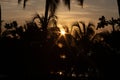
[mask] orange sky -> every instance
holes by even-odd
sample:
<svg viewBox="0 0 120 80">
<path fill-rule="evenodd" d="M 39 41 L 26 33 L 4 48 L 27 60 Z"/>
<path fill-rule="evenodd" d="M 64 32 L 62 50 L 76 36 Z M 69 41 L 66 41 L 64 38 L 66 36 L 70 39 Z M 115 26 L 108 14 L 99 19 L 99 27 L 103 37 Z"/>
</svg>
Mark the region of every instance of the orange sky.
<svg viewBox="0 0 120 80">
<path fill-rule="evenodd" d="M 98 22 L 98 18 L 102 16 L 103 15 L 108 19 L 110 19 L 112 17 L 116 18 L 118 17 L 118 13 L 117 0 L 85 0 L 84 3 L 84 7 L 82 8 L 79 6 L 77 4 L 75 0 L 72 0 L 71 5 L 71 10 L 69 11 L 63 4 L 59 5 L 59 7 L 56 14 L 58 17 L 59 23 L 62 24 L 70 25 L 72 22 L 79 21 L 83 21 L 87 23 L 88 22 L 92 22 L 96 24 Z M 9 21 L 16 20 L 20 23 L 24 23 L 26 21 L 24 20 L 29 20 L 33 15 L 34 14 L 37 12 L 41 15 L 45 13 L 44 12 L 45 0 L 29 0 L 27 4 L 27 6 L 25 10 L 22 8 L 22 4 L 20 5 L 17 4 L 17 0 L 0 0 L 0 3 L 2 7 L 2 19 L 6 21 Z"/>
</svg>

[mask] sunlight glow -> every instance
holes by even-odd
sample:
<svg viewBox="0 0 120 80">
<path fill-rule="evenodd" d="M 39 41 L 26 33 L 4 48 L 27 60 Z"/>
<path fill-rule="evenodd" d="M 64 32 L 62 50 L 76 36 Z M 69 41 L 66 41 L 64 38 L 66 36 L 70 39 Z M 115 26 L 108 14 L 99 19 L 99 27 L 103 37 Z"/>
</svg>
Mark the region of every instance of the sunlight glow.
<svg viewBox="0 0 120 80">
<path fill-rule="evenodd" d="M 62 43 L 58 43 L 58 47 L 61 48 L 63 47 L 63 44 Z"/>
<path fill-rule="evenodd" d="M 61 29 L 61 33 L 60 31 L 61 35 L 65 35 L 66 31 L 65 33 L 65 30 Z"/>
<path fill-rule="evenodd" d="M 76 77 L 76 74 L 74 73 L 72 73 L 72 77 Z"/>
<path fill-rule="evenodd" d="M 60 33 L 61 35 L 65 35 L 66 33 L 63 27 L 63 25 L 59 24 L 58 23 L 59 30 L 60 28 Z"/>
<path fill-rule="evenodd" d="M 67 57 L 65 56 L 67 55 L 64 54 L 60 55 L 61 60 L 62 59 L 65 59 Z"/>
<path fill-rule="evenodd" d="M 58 73 L 61 75 L 64 73 L 60 72 Z"/>
<path fill-rule="evenodd" d="M 61 71 L 57 72 L 59 75 L 63 75 L 63 73 L 64 72 Z"/>
</svg>

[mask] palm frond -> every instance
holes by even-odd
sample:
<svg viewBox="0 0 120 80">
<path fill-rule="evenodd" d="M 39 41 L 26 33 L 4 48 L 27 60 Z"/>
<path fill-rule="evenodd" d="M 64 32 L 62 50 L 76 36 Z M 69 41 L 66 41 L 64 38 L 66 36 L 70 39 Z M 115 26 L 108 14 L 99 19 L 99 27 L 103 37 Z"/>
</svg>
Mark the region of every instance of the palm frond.
<svg viewBox="0 0 120 80">
<path fill-rule="evenodd" d="M 28 0 L 24 0 L 23 7 L 24 9 L 26 6 L 26 4 Z"/>
<path fill-rule="evenodd" d="M 18 4 L 20 4 L 22 0 L 18 0 Z"/>
<path fill-rule="evenodd" d="M 81 21 L 78 23 L 81 23 L 83 25 L 83 29 L 84 35 L 85 37 L 86 31 L 86 27 L 85 22 Z"/>
<path fill-rule="evenodd" d="M 90 38 L 91 37 L 95 34 L 95 30 L 93 29 L 95 29 L 95 25 L 93 23 L 89 23 L 87 27 L 87 36 Z"/>
<path fill-rule="evenodd" d="M 83 7 L 84 0 L 78 0 L 80 6 L 81 5 Z"/>
<path fill-rule="evenodd" d="M 50 0 L 49 5 L 50 15 L 54 15 L 57 8 L 59 4 L 60 0 Z"/>
<path fill-rule="evenodd" d="M 78 27 L 79 30 L 81 35 L 82 35 L 82 31 L 80 26 L 78 22 L 76 22 L 72 24 L 71 30 L 71 32 L 74 26 Z"/>
<path fill-rule="evenodd" d="M 58 19 L 58 17 L 56 15 L 52 15 L 48 17 L 48 21 L 53 18 L 54 19 Z"/>
<path fill-rule="evenodd" d="M 32 21 L 33 23 L 35 19 L 39 19 L 41 26 L 41 28 L 44 24 L 44 19 L 45 17 L 44 16 L 40 16 L 37 12 L 33 17 Z"/>
<path fill-rule="evenodd" d="M 70 11 L 70 0 L 63 0 L 64 3 L 68 8 Z"/>
<path fill-rule="evenodd" d="M 72 30 L 74 26 L 77 26 L 79 29 L 79 23 L 78 22 L 74 22 L 71 27 Z"/>
<path fill-rule="evenodd" d="M 88 27 L 92 27 L 91 26 L 95 27 L 95 25 L 93 23 L 89 22 L 88 25 Z"/>
<path fill-rule="evenodd" d="M 69 33 L 69 29 L 67 25 L 64 25 L 62 26 L 65 31 L 65 32 Z"/>
<path fill-rule="evenodd" d="M 45 23 L 44 21 L 45 17 L 43 16 L 38 15 L 38 17 L 40 21 L 40 23 L 42 28 Z"/>
</svg>

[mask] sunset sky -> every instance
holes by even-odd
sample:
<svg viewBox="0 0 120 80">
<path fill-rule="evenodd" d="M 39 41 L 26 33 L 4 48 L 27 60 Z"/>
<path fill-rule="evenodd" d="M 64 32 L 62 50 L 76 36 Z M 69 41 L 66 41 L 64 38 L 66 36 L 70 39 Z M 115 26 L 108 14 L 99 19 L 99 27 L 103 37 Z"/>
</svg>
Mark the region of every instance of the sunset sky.
<svg viewBox="0 0 120 80">
<path fill-rule="evenodd" d="M 79 21 L 92 22 L 96 24 L 98 22 L 98 18 L 102 16 L 103 15 L 108 19 L 112 18 L 110 17 L 118 18 L 118 13 L 117 0 L 86 0 L 84 1 L 84 5 L 82 9 L 80 5 L 79 7 L 76 2 L 76 0 L 72 0 L 71 4 L 71 8 L 70 12 L 63 4 L 60 4 L 56 14 L 58 17 L 59 23 L 62 24 L 70 24 L 75 21 Z M 26 20 L 29 20 L 33 15 L 34 14 L 37 12 L 41 15 L 45 13 L 44 12 L 45 0 L 29 0 L 27 4 L 26 9 L 24 9 L 22 8 L 22 4 L 18 5 L 17 0 L 0 0 L 0 2 L 2 9 L 2 19 L 6 21 L 11 21 L 16 20 L 21 23 L 22 23 Z"/>
</svg>

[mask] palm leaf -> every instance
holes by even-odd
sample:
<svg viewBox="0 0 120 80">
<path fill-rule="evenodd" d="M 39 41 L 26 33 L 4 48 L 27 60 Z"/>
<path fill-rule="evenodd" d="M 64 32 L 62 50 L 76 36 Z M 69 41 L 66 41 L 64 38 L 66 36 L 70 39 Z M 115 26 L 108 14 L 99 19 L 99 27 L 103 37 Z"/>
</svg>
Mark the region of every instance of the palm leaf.
<svg viewBox="0 0 120 80">
<path fill-rule="evenodd" d="M 85 22 L 80 21 L 79 24 L 80 22 L 83 26 L 83 30 L 84 34 L 85 37 L 86 31 L 86 27 Z"/>
<path fill-rule="evenodd" d="M 92 23 L 89 23 L 88 26 L 88 28 L 92 26 L 94 27 L 96 26 Z"/>
<path fill-rule="evenodd" d="M 82 33 L 83 34 L 80 26 L 78 22 L 76 22 L 72 24 L 71 31 L 71 33 L 74 26 L 77 27 L 78 27 L 80 33 L 79 37 L 81 35 L 82 37 Z"/>
<path fill-rule="evenodd" d="M 63 0 L 64 3 L 68 8 L 70 11 L 70 0 Z"/>
<path fill-rule="evenodd" d="M 79 4 L 83 7 L 84 0 L 78 0 Z"/>
<path fill-rule="evenodd" d="M 28 0 L 24 0 L 23 4 L 23 8 L 27 7 L 26 6 L 26 4 Z M 22 1 L 23 0 L 18 0 L 18 3 L 19 5 Z"/>
<path fill-rule="evenodd" d="M 28 0 L 24 0 L 23 7 L 24 9 L 26 6 L 26 4 Z"/>
<path fill-rule="evenodd" d="M 95 25 L 93 23 L 89 23 L 87 27 L 87 31 L 86 34 L 88 38 L 91 39 L 94 35 L 95 34 L 95 30 L 94 29 L 95 28 Z M 94 28 L 93 27 L 94 27 Z"/>
<path fill-rule="evenodd" d="M 45 23 L 44 21 L 45 17 L 44 16 L 40 16 L 38 13 L 37 16 L 40 21 L 41 26 L 42 28 Z"/>
<path fill-rule="evenodd" d="M 56 15 L 52 15 L 48 17 L 48 21 L 50 21 L 51 18 L 55 19 L 59 19 L 58 18 Z"/>
<path fill-rule="evenodd" d="M 61 0 L 50 0 L 49 5 L 50 15 L 54 15 L 57 8 L 60 1 Z"/>
<path fill-rule="evenodd" d="M 18 4 L 20 4 L 22 0 L 18 0 Z"/>
<path fill-rule="evenodd" d="M 78 27 L 79 30 L 82 35 L 82 31 L 80 26 L 78 22 L 76 22 L 72 24 L 72 26 L 71 30 L 72 30 L 74 26 Z"/>
</svg>

